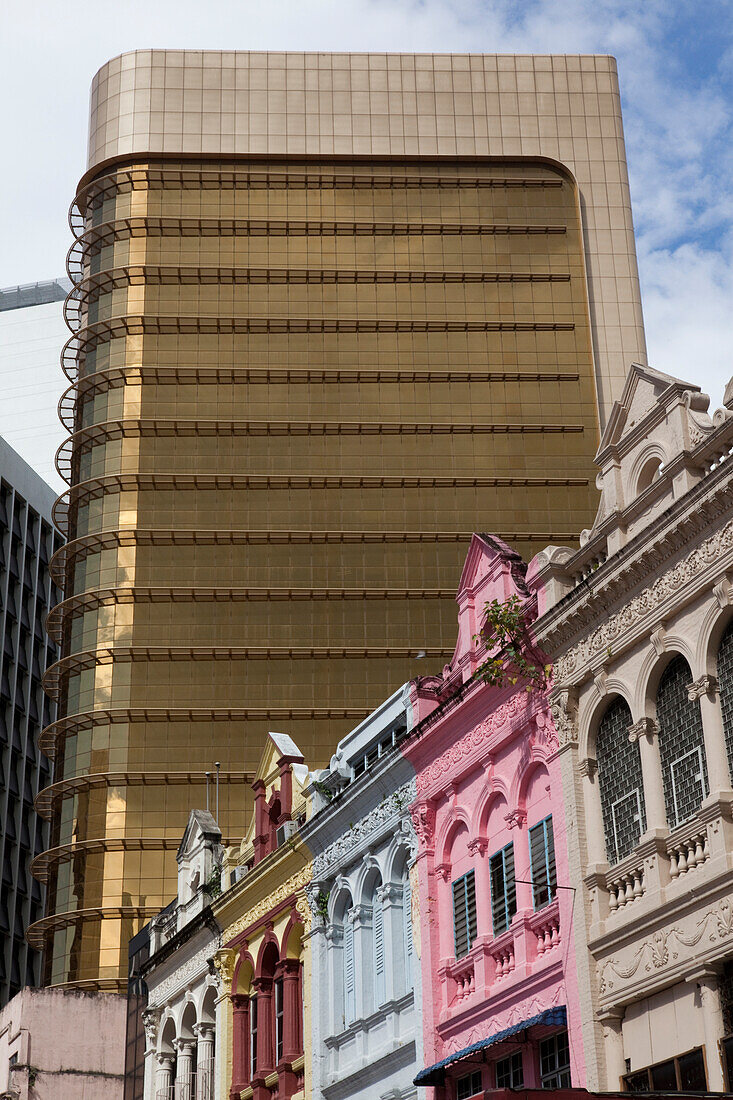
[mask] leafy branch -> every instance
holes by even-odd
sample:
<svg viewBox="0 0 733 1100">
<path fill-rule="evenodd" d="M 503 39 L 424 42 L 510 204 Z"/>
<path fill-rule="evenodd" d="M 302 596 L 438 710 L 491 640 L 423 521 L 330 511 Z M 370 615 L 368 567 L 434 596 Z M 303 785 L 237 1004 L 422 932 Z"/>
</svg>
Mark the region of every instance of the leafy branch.
<svg viewBox="0 0 733 1100">
<path fill-rule="evenodd" d="M 485 646 L 488 656 L 475 672 L 474 677 L 493 686 L 516 685 L 520 680 L 525 682 L 525 690 L 529 692 L 546 687 L 552 666 L 543 663 L 541 655 L 534 644 L 529 632 L 522 603 L 515 594 L 503 602 L 495 599 L 485 605 L 486 620 L 479 634 L 474 636 L 474 640 Z"/>
</svg>

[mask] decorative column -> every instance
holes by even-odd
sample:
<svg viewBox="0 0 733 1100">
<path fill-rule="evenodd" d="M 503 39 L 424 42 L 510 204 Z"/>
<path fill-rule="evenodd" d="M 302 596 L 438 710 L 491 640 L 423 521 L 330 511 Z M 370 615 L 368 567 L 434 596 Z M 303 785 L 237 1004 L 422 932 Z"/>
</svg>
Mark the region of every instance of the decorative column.
<svg viewBox="0 0 733 1100">
<path fill-rule="evenodd" d="M 687 981 L 696 985 L 699 992 L 705 1044 L 707 1075 L 707 1089 L 712 1092 L 724 1092 L 726 1088 L 719 1050 L 719 1040 L 724 1036 L 724 1026 L 719 987 L 719 975 L 713 966 L 703 966 L 686 976 Z"/>
<path fill-rule="evenodd" d="M 233 1012 L 232 1035 L 232 1092 L 237 1094 L 249 1085 L 250 1080 L 249 1053 L 250 1013 L 250 997 L 243 994 L 234 994 L 230 996 Z"/>
<path fill-rule="evenodd" d="M 709 795 L 718 795 L 722 790 L 731 791 L 731 779 L 719 695 L 718 681 L 714 676 L 705 675 L 688 686 L 688 698 L 693 702 L 698 700 L 701 713 L 705 751 L 710 788 Z"/>
<path fill-rule="evenodd" d="M 300 960 L 287 958 L 282 962 L 283 998 L 283 1061 L 290 1063 L 303 1053 L 302 1021 L 301 972 Z"/>
<path fill-rule="evenodd" d="M 190 1040 L 179 1039 L 176 1043 L 177 1048 L 176 1089 L 176 1100 L 194 1100 L 195 1092 L 193 1073 L 194 1073 L 194 1053 L 195 1043 Z"/>
<path fill-rule="evenodd" d="M 196 1100 L 213 1100 L 214 1094 L 214 1065 L 215 1033 L 213 1024 L 201 1023 L 194 1026 L 194 1031 L 197 1035 L 196 1090 Z"/>
<path fill-rule="evenodd" d="M 158 1054 L 157 1059 L 158 1065 L 155 1084 L 156 1088 L 156 1100 L 160 1097 L 163 1100 L 168 1100 L 169 1096 L 172 1097 L 173 1081 L 173 1055 L 169 1054 Z"/>
<path fill-rule="evenodd" d="M 659 830 L 667 833 L 668 825 L 664 795 L 663 776 L 658 742 L 659 726 L 655 719 L 644 717 L 629 727 L 629 740 L 639 742 L 645 802 L 647 833 Z"/>
<path fill-rule="evenodd" d="M 269 977 L 259 977 L 252 980 L 252 985 L 256 992 L 257 1000 L 257 1072 L 252 1076 L 253 1100 L 270 1100 L 271 1094 L 265 1083 L 265 1078 L 275 1069 L 274 1044 L 273 995 L 273 979 Z"/>
<path fill-rule="evenodd" d="M 621 1079 L 627 1071 L 625 1058 L 622 1026 L 624 1014 L 624 1008 L 599 1013 L 599 1017 L 603 1031 L 606 1079 L 606 1090 L 613 1092 L 618 1091 L 621 1087 Z"/>
<path fill-rule="evenodd" d="M 608 854 L 606 850 L 605 833 L 596 760 L 589 757 L 580 761 L 578 765 L 581 777 L 581 785 L 583 802 L 585 809 L 586 842 L 588 863 L 590 866 L 608 863 Z"/>
<path fill-rule="evenodd" d="M 146 1100 L 155 1097 L 157 1064 L 156 1053 L 160 1012 L 159 1008 L 147 1008 L 141 1013 L 145 1036 L 146 1046 L 144 1058 L 144 1080 L 143 1093 Z"/>
<path fill-rule="evenodd" d="M 215 1100 L 225 1100 L 229 1096 L 230 1084 L 228 1077 L 228 1067 L 233 1059 L 233 1014 L 230 996 L 237 956 L 237 952 L 230 948 L 220 948 L 213 956 L 214 975 L 217 987 L 215 1038 L 217 1053 L 215 1061 L 215 1085 L 214 1096 Z"/>
</svg>

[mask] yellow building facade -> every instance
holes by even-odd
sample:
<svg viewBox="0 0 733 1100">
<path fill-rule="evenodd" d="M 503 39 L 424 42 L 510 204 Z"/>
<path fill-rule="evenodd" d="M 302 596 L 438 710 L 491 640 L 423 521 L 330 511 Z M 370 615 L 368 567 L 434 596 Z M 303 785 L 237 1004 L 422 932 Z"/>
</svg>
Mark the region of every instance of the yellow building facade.
<svg viewBox="0 0 733 1100">
<path fill-rule="evenodd" d="M 611 59 L 141 52 L 108 63 L 93 83 L 90 160 L 72 211 L 70 339 L 62 359 L 70 384 L 59 408 L 71 435 L 58 457 L 70 487 L 55 510 L 68 542 L 52 563 L 65 597 L 48 621 L 63 655 L 45 679 L 61 715 L 41 740 L 55 760 L 54 784 L 41 798 L 52 823 L 47 915 L 29 933 L 46 951 L 48 983 L 120 989 L 128 939 L 174 892 L 174 848 L 192 805 L 205 805 L 206 771 L 219 779 L 218 818 L 226 838 L 243 834 L 251 780 L 269 729 L 282 720 L 314 766 L 326 764 L 339 738 L 394 686 L 419 672 L 418 652 L 439 661 L 453 652 L 455 583 L 472 531 L 489 527 L 529 556 L 549 542 L 573 543 L 596 512 L 592 461 L 604 415 L 629 358 L 643 359 L 644 348 L 616 76 Z"/>
<path fill-rule="evenodd" d="M 282 1100 L 304 1100 L 307 1091 L 305 1054 L 310 1027 L 306 989 L 306 936 L 311 924 L 305 889 L 313 876 L 309 852 L 297 833 L 307 814 L 303 791 L 308 773 L 295 743 L 285 735 L 270 734 L 254 783 L 254 809 L 250 826 L 240 846 L 227 850 L 222 871 L 223 885 L 234 883 L 213 906 L 213 914 L 222 930 L 215 964 L 221 977 L 222 992 L 217 1008 L 219 1094 L 226 1096 L 237 1095 L 243 1100 L 270 1100 L 273 1088 Z"/>
</svg>

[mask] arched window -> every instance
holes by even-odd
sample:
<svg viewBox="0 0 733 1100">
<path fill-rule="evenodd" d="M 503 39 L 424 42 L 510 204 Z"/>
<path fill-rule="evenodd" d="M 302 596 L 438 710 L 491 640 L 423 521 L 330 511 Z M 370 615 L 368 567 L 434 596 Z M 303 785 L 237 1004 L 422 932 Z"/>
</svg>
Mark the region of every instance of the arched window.
<svg viewBox="0 0 733 1100">
<path fill-rule="evenodd" d="M 412 890 L 409 867 L 406 862 L 403 874 L 403 893 L 402 897 L 404 974 L 405 974 L 405 991 L 408 992 L 414 988 L 414 977 L 413 973 L 414 957 L 412 913 Z"/>
<path fill-rule="evenodd" d="M 718 651 L 717 668 L 721 707 L 729 769 L 733 775 L 733 620 L 728 626 L 721 640 Z"/>
<path fill-rule="evenodd" d="M 333 915 L 333 928 L 339 934 L 334 937 L 332 951 L 332 1007 L 334 1022 L 334 1031 L 339 1032 L 356 1020 L 356 978 L 354 926 L 351 916 L 353 902 L 350 893 L 346 890 L 342 890 L 337 898 Z"/>
<path fill-rule="evenodd" d="M 601 720 L 596 737 L 596 759 L 607 856 L 611 865 L 619 862 L 634 849 L 646 827 L 645 805 L 640 751 L 638 741 L 630 742 L 628 734 L 632 721 L 630 710 L 623 699 L 617 697 L 607 708 Z"/>
<path fill-rule="evenodd" d="M 674 658 L 664 671 L 657 692 L 657 719 L 659 726 L 659 745 L 663 777 L 665 801 L 668 823 L 672 829 L 694 815 L 708 792 L 708 779 L 703 737 L 703 730 L 699 701 L 689 699 L 687 690 L 692 678 L 689 666 L 682 656 Z"/>
</svg>

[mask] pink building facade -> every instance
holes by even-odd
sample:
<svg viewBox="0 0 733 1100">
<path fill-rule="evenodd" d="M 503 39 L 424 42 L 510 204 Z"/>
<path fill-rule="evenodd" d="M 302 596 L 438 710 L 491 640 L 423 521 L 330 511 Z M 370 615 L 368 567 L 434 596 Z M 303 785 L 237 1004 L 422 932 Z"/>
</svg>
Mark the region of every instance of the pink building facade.
<svg viewBox="0 0 733 1100">
<path fill-rule="evenodd" d="M 440 677 L 423 677 L 412 684 L 415 732 L 403 749 L 415 768 L 417 797 L 410 810 L 418 837 L 419 942 L 423 987 L 424 1069 L 415 1080 L 436 1100 L 465 1100 L 491 1088 L 584 1086 L 585 1077 L 572 932 L 574 891 L 569 889 L 564 817 L 557 737 L 544 688 L 527 691 L 524 686 L 494 687 L 472 677 L 486 655 L 476 637 L 483 624 L 485 603 L 515 596 L 524 604 L 526 622 L 535 616 L 535 603 L 521 559 L 496 537 L 474 535 L 457 594 L 459 627 L 455 655 Z"/>
</svg>

